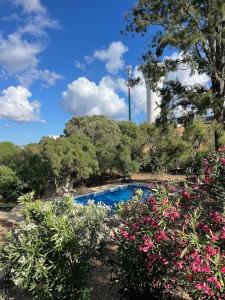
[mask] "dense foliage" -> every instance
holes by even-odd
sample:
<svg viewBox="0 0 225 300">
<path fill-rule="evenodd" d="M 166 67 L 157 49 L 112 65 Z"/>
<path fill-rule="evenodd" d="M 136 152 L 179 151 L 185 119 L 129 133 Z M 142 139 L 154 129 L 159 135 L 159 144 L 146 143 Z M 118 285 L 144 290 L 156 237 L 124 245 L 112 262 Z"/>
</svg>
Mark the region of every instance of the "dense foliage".
<svg viewBox="0 0 225 300">
<path fill-rule="evenodd" d="M 204 173 L 200 184 L 187 183 L 177 184 L 172 183 L 162 186 L 151 187 L 153 192 L 147 201 L 142 202 L 140 194 L 133 200 L 120 206 L 118 210 L 120 218 L 120 225 L 115 234 L 115 239 L 118 245 L 118 250 L 115 262 L 119 284 L 122 293 L 127 295 L 132 299 L 149 299 L 150 295 L 159 295 L 180 287 L 194 299 L 224 299 L 225 295 L 225 216 L 224 212 L 225 186 L 225 147 L 220 152 L 212 154 L 204 163 Z"/>
<path fill-rule="evenodd" d="M 129 15 L 127 30 L 129 32 L 141 34 L 149 36 L 149 51 L 143 55 L 144 62 L 142 69 L 149 77 L 155 88 L 162 78 L 167 78 L 161 90 L 162 99 L 161 106 L 161 116 L 160 121 L 164 124 L 174 118 L 180 118 L 180 121 L 187 121 L 197 115 L 207 115 L 210 110 L 212 115 L 218 126 L 215 127 L 215 139 L 216 147 L 218 150 L 221 130 L 224 126 L 225 114 L 224 104 L 225 90 L 225 5 L 224 0 L 219 0 L 215 1 L 205 0 L 137 0 Z M 191 75 L 198 73 L 207 75 L 209 84 L 204 83 L 190 83 L 184 80 L 170 79 L 169 72 L 183 69 L 190 70 Z M 170 49 L 169 53 L 174 52 L 174 55 L 168 56 L 168 49 Z"/>
<path fill-rule="evenodd" d="M 103 237 L 103 222 L 108 212 L 108 208 L 100 204 L 96 205 L 90 202 L 88 206 L 75 205 L 70 197 L 65 197 L 64 199 L 53 202 L 33 201 L 33 194 L 27 194 L 21 200 L 24 206 L 23 212 L 25 220 L 18 228 L 10 232 L 0 257 L 1 266 L 8 274 L 16 286 L 22 290 L 31 292 L 37 299 L 81 299 L 85 300 L 90 298 L 90 289 L 86 287 L 87 275 L 91 268 L 92 260 L 96 255 L 98 247 Z"/>
<path fill-rule="evenodd" d="M 57 138 L 45 137 L 38 143 L 19 147 L 7 142 L 0 143 L 0 160 L 1 172 L 0 194 L 6 199 L 16 199 L 19 194 L 35 191 L 37 196 L 47 195 L 61 191 L 68 191 L 81 184 L 89 184 L 115 176 L 121 175 L 126 176 L 137 171 L 147 171 L 154 172 L 171 170 L 172 171 L 180 170 L 184 172 L 186 170 L 198 172 L 202 161 L 207 153 L 211 152 L 214 148 L 213 124 L 206 124 L 200 119 L 195 119 L 186 127 L 176 127 L 174 123 L 166 127 L 146 123 L 139 125 L 124 121 L 118 122 L 102 116 L 94 116 L 92 117 L 81 117 L 73 118 L 66 124 L 65 135 Z M 14 174 L 14 181 L 12 181 L 12 174 Z"/>
<path fill-rule="evenodd" d="M 0 186 L 1 196 L 9 200 L 17 198 L 22 190 L 22 185 L 21 187 L 20 181 L 15 171 L 8 167 L 4 165 L 0 165 Z"/>
</svg>

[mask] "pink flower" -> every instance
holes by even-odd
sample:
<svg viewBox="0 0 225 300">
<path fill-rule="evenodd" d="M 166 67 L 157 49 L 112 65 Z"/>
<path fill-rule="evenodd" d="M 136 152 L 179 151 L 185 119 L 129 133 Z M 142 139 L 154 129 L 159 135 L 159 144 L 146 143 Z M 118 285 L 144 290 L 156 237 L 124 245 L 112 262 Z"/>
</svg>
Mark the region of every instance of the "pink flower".
<svg viewBox="0 0 225 300">
<path fill-rule="evenodd" d="M 137 231 L 140 229 L 139 225 L 136 223 L 132 223 L 131 226 L 131 228 Z"/>
<path fill-rule="evenodd" d="M 225 266 L 221 268 L 221 271 L 224 275 L 225 272 Z"/>
<path fill-rule="evenodd" d="M 185 190 L 184 190 L 182 194 L 185 199 L 186 200 L 190 200 L 191 198 L 191 196 L 189 192 Z"/>
<path fill-rule="evenodd" d="M 179 261 L 175 263 L 175 265 L 178 270 L 182 270 L 183 268 L 183 263 L 180 261 Z"/>
<path fill-rule="evenodd" d="M 152 228 L 157 228 L 158 227 L 158 223 L 153 219 L 154 218 L 150 216 L 146 216 L 145 218 L 144 216 L 143 222 L 148 224 L 151 225 Z"/>
<path fill-rule="evenodd" d="M 201 263 L 198 261 L 194 261 L 191 265 L 191 269 L 195 274 L 197 272 L 201 272 Z"/>
<path fill-rule="evenodd" d="M 188 282 L 192 282 L 193 280 L 193 276 L 191 275 L 187 275 L 187 280 Z"/>
<path fill-rule="evenodd" d="M 197 226 L 198 228 L 203 230 L 206 234 L 210 234 L 210 230 L 208 226 L 209 225 L 207 225 L 203 223 L 199 223 Z"/>
<path fill-rule="evenodd" d="M 225 146 L 221 146 L 218 150 L 218 152 L 224 152 L 225 150 Z"/>
<path fill-rule="evenodd" d="M 210 184 L 211 183 L 211 179 L 210 176 L 206 175 L 204 179 L 204 181 L 206 184 Z"/>
<path fill-rule="evenodd" d="M 211 246 L 206 246 L 206 251 L 208 255 L 212 256 L 216 256 L 218 252 L 218 249 Z"/>
<path fill-rule="evenodd" d="M 209 213 L 211 214 L 210 215 L 212 219 L 215 223 L 220 224 L 224 222 L 224 217 L 217 211 L 213 211 Z"/>
<path fill-rule="evenodd" d="M 217 288 L 219 289 L 223 288 L 222 287 L 218 280 L 213 276 L 211 278 L 210 276 L 207 280 L 207 282 L 212 283 L 214 283 Z"/>
<path fill-rule="evenodd" d="M 151 195 L 148 199 L 148 203 L 152 206 L 155 206 L 157 203 L 156 198 L 152 196 Z"/>
<path fill-rule="evenodd" d="M 220 162 L 223 163 L 221 164 L 225 166 L 225 158 L 221 158 L 223 159 L 220 159 Z"/>
<path fill-rule="evenodd" d="M 216 234 L 211 234 L 211 243 L 212 245 L 215 241 L 219 240 L 219 238 Z"/>
<path fill-rule="evenodd" d="M 206 273 L 210 273 L 211 271 L 210 267 L 208 265 L 204 265 L 200 270 L 200 272 Z"/>
<path fill-rule="evenodd" d="M 129 235 L 129 233 L 125 230 L 121 229 L 120 232 L 123 238 L 124 237 L 126 239 L 128 239 Z"/>
<path fill-rule="evenodd" d="M 224 240 L 225 238 L 225 227 L 224 225 L 221 231 L 220 239 Z"/>
<path fill-rule="evenodd" d="M 166 231 L 161 231 L 157 233 L 156 232 L 155 236 L 158 242 L 159 241 L 165 241 L 169 240 L 169 239 L 166 233 L 164 232 Z"/>
<path fill-rule="evenodd" d="M 166 266 L 169 264 L 169 261 L 165 258 L 161 256 L 159 257 L 163 265 Z"/>
<path fill-rule="evenodd" d="M 162 204 L 165 205 L 169 203 L 169 202 L 168 198 L 164 198 L 162 201 Z"/>
<path fill-rule="evenodd" d="M 194 249 L 191 251 L 191 257 L 192 259 L 196 259 L 200 258 L 198 250 Z"/>
<path fill-rule="evenodd" d="M 207 282 L 212 283 L 214 283 L 216 279 L 213 275 L 211 278 L 210 276 L 207 280 Z"/>
<path fill-rule="evenodd" d="M 212 169 L 209 165 L 208 161 L 206 159 L 204 162 L 204 170 L 205 176 L 204 180 L 206 184 L 210 184 L 211 182 L 211 177 Z"/>
<path fill-rule="evenodd" d="M 171 186 L 173 187 L 169 187 L 169 192 L 171 193 L 175 193 L 177 189 L 175 186 Z"/>
<path fill-rule="evenodd" d="M 170 221 L 174 222 L 176 220 L 174 219 L 180 218 L 180 214 L 177 210 L 176 207 L 172 206 L 173 207 L 168 208 L 165 210 L 163 215 L 166 217 L 167 217 L 171 220 Z"/>
<path fill-rule="evenodd" d="M 151 272 L 154 264 L 157 259 L 158 259 L 157 256 L 151 253 L 148 253 L 148 260 L 146 265 L 148 272 Z"/>
<path fill-rule="evenodd" d="M 214 295 L 208 284 L 204 283 L 197 283 L 196 285 L 196 289 L 203 291 L 204 293 L 212 297 Z"/>
<path fill-rule="evenodd" d="M 150 238 L 146 236 L 144 236 L 143 239 L 144 243 L 143 241 L 143 244 L 139 245 L 139 250 L 140 252 L 144 252 L 146 253 L 152 248 L 153 248 L 154 245 L 151 239 L 152 238 Z"/>
<path fill-rule="evenodd" d="M 131 235 L 127 238 L 131 241 L 137 240 L 136 239 L 135 235 Z"/>
</svg>

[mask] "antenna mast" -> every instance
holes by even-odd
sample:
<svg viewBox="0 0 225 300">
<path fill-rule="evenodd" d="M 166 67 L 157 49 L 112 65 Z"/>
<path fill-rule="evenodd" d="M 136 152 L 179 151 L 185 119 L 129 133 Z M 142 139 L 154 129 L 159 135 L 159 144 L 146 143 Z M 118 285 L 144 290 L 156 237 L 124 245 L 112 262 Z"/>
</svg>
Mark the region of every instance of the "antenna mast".
<svg viewBox="0 0 225 300">
<path fill-rule="evenodd" d="M 128 99 L 129 115 L 129 120 L 131 123 L 131 69 L 132 69 L 131 65 L 127 65 L 126 68 L 128 79 L 127 83 L 128 89 Z"/>
</svg>

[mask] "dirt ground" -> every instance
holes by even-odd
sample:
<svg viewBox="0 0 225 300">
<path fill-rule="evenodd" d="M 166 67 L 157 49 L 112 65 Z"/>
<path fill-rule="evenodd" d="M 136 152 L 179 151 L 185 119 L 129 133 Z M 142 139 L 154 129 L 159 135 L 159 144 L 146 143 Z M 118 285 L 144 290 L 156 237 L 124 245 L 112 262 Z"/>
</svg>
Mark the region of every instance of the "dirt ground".
<svg viewBox="0 0 225 300">
<path fill-rule="evenodd" d="M 137 173 L 139 174 L 135 174 L 132 176 L 132 180 L 139 182 L 148 183 L 152 182 L 156 182 L 163 183 L 163 182 L 172 180 L 175 181 L 183 181 L 187 178 L 186 177 L 185 175 L 180 175 L 162 174 L 142 173 Z"/>
</svg>

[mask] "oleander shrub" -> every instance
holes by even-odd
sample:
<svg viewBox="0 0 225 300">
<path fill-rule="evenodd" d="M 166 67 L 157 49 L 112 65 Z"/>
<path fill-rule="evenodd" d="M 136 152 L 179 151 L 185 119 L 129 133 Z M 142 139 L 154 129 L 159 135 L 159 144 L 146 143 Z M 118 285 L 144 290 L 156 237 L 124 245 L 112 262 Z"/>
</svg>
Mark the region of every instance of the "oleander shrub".
<svg viewBox="0 0 225 300">
<path fill-rule="evenodd" d="M 187 182 L 176 184 L 172 183 L 152 188 L 152 194 L 147 200 L 143 200 L 140 194 L 134 199 L 119 206 L 118 210 L 119 220 L 119 225 L 114 235 L 118 248 L 114 263 L 117 276 L 117 280 L 121 293 L 125 295 L 130 299 L 138 299 L 161 298 L 179 287 L 194 299 L 225 299 L 225 215 L 224 211 L 225 189 L 225 153 L 223 148 L 217 153 L 212 154 L 204 163 L 204 174 L 199 185 Z"/>
<path fill-rule="evenodd" d="M 16 286 L 25 291 L 31 292 L 36 299 L 90 299 L 90 288 L 88 288 L 86 282 L 88 273 L 92 267 L 92 261 L 96 254 L 101 241 L 104 237 L 103 233 L 104 221 L 109 209 L 103 205 L 90 202 L 87 206 L 74 205 L 72 198 L 68 196 L 63 199 L 52 202 L 37 201 L 33 201 L 33 194 L 29 194 L 20 199 L 24 206 L 23 212 L 24 216 L 24 222 L 16 229 L 10 232 L 0 257 L 1 265 L 6 271 Z"/>
</svg>

